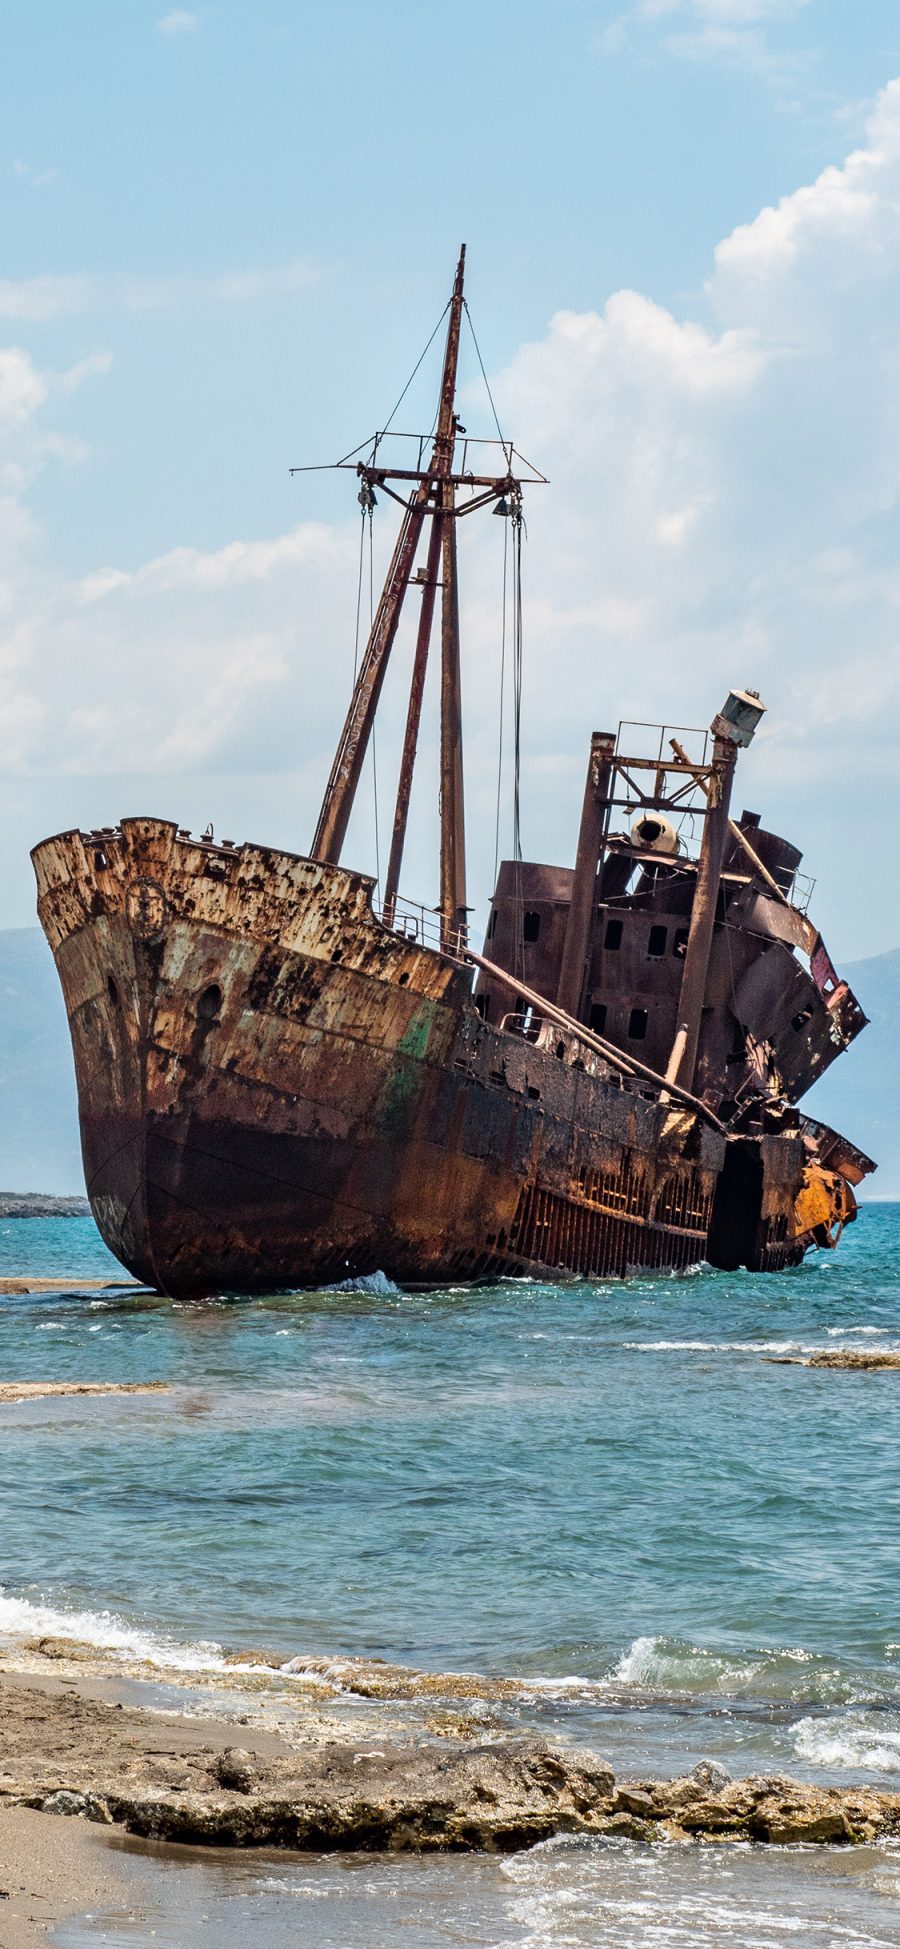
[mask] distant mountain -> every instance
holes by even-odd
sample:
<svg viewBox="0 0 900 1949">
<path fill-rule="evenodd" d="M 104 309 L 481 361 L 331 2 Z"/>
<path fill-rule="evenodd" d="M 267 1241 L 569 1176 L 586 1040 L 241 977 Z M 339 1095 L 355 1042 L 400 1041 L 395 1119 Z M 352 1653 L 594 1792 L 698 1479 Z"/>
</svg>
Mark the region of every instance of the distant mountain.
<svg viewBox="0 0 900 1949">
<path fill-rule="evenodd" d="M 900 1198 L 900 963 L 900 948 L 840 968 L 871 1022 L 845 1056 L 838 1060 L 804 1100 L 804 1109 L 841 1130 L 879 1163 L 878 1173 L 866 1182 L 865 1194 L 880 1198 Z"/>
<path fill-rule="evenodd" d="M 65 1012 L 52 957 L 39 928 L 0 932 L 0 1191 L 75 1194 L 83 1190 L 73 1065 Z M 866 1186 L 872 1196 L 900 1198 L 900 953 L 900 948 L 843 969 L 872 1024 L 805 1099 L 804 1108 L 840 1129 L 879 1162 L 879 1172 Z"/>
<path fill-rule="evenodd" d="M 84 1185 L 78 1130 L 75 1079 L 68 1028 L 59 982 L 49 948 L 39 928 L 0 931 L 0 1191 L 53 1193 L 63 1195 L 83 1193 Z"/>
</svg>

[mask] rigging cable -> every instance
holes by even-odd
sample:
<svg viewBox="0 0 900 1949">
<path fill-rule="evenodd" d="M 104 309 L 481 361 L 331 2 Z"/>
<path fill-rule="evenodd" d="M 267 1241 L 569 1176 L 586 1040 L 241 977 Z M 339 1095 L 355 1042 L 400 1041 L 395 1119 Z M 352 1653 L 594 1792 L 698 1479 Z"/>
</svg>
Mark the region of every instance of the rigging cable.
<svg viewBox="0 0 900 1949">
<path fill-rule="evenodd" d="M 493 889 L 496 891 L 499 859 L 504 727 L 507 620 L 508 559 L 508 544 L 509 526 L 507 521 L 503 523 L 502 613 L 501 618 L 501 654 L 500 667 L 498 755 L 495 830 L 495 845 L 493 875 Z"/>
<path fill-rule="evenodd" d="M 471 316 L 467 300 L 463 298 L 463 303 L 469 327 L 475 348 L 481 372 L 501 446 L 506 447 L 494 401 Z"/>
<path fill-rule="evenodd" d="M 421 354 L 407 380 L 384 426 L 375 438 L 375 451 L 381 439 L 387 433 L 403 400 L 419 370 L 450 308 L 451 300 L 448 300 Z"/>
<path fill-rule="evenodd" d="M 521 754 L 521 712 L 523 665 L 522 568 L 522 539 L 524 526 L 520 508 L 512 516 L 514 527 L 514 592 L 513 625 L 514 681 L 514 778 L 513 801 L 513 836 L 514 858 L 522 862 L 520 807 Z"/>
<path fill-rule="evenodd" d="M 371 738 L 373 788 L 374 826 L 376 872 L 376 887 L 379 892 L 381 883 L 377 768 L 375 723 L 373 718 Z M 370 606 L 370 636 L 374 625 L 374 578 L 373 555 L 373 512 L 371 503 L 368 510 L 369 520 L 369 584 Z"/>
<path fill-rule="evenodd" d="M 358 673 L 362 594 L 365 534 L 365 526 L 367 507 L 361 496 L 361 521 L 357 595 L 353 674 L 354 689 L 356 684 Z"/>
<path fill-rule="evenodd" d="M 520 499 L 512 505 L 510 516 L 514 531 L 513 550 L 513 849 L 515 880 L 514 924 L 516 944 L 516 965 L 520 981 L 524 982 L 524 907 L 522 885 L 522 863 L 520 801 L 521 763 L 521 711 L 523 656 L 522 604 L 522 575 L 521 570 L 523 523 Z"/>
</svg>

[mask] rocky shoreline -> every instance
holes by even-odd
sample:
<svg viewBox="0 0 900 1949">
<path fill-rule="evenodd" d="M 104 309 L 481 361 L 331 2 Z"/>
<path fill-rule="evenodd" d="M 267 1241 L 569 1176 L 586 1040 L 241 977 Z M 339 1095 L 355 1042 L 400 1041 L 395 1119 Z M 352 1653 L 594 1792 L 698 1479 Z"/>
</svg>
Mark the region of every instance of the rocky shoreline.
<svg viewBox="0 0 900 1949">
<path fill-rule="evenodd" d="M 619 1780 L 597 1755 L 528 1737 L 484 1739 L 465 1745 L 435 1738 L 407 1743 L 333 1738 L 294 1747 L 279 1735 L 251 1728 L 238 1748 L 233 1724 L 209 1718 L 159 1712 L 8 1674 L 0 1682 L 5 1737 L 0 1765 L 0 1806 L 75 1817 L 142 1837 L 229 1848 L 270 1847 L 324 1851 L 519 1850 L 562 1833 L 653 1842 L 668 1841 L 857 1844 L 900 1833 L 900 1794 L 860 1786 L 818 1787 L 777 1775 L 733 1779 L 709 1761 L 677 1780 Z"/>
<path fill-rule="evenodd" d="M 168 1391 L 168 1383 L 160 1381 L 144 1382 L 90 1382 L 86 1381 L 42 1382 L 17 1381 L 13 1382 L 0 1382 L 0 1405 L 29 1400 L 63 1396 L 144 1394 Z"/>
<path fill-rule="evenodd" d="M 21 1218 L 39 1218 L 82 1217 L 90 1215 L 90 1206 L 87 1198 L 80 1196 L 58 1196 L 37 1193 L 17 1194 L 0 1192 L 0 1219 Z"/>
</svg>

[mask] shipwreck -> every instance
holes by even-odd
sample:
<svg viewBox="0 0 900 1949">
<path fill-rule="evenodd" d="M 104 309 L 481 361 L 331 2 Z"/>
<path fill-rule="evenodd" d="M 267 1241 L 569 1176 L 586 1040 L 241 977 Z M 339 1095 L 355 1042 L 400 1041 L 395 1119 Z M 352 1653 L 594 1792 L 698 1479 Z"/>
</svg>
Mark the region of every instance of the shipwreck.
<svg viewBox="0 0 900 1949">
<path fill-rule="evenodd" d="M 378 492 L 400 504 L 400 531 L 360 665 L 309 855 L 197 837 L 163 818 L 127 817 L 116 828 L 59 834 L 34 849 L 39 915 L 59 969 L 73 1042 L 87 1193 L 108 1248 L 140 1280 L 176 1298 L 325 1284 L 381 1270 L 398 1282 L 476 1281 L 511 1275 L 600 1277 L 700 1263 L 770 1272 L 798 1263 L 810 1246 L 832 1247 L 856 1210 L 854 1188 L 875 1165 L 849 1141 L 797 1108 L 806 1091 L 866 1024 L 805 909 L 797 848 L 730 804 L 736 764 L 765 710 L 754 691 L 736 688 L 701 733 L 623 725 L 591 736 L 574 867 L 510 859 L 500 864 L 481 952 L 470 942 L 467 898 L 457 548 L 459 520 L 482 508 L 501 516 L 517 562 L 529 469 L 509 442 L 471 442 L 456 414 L 456 375 L 465 303 L 461 254 L 450 303 L 435 433 L 394 459 L 384 433 L 353 457 L 364 524 Z M 389 861 L 383 884 L 342 864 L 343 846 L 404 601 L 414 592 L 419 605 Z M 400 879 L 429 652 L 440 608 L 440 901 L 432 910 L 400 898 Z"/>
</svg>

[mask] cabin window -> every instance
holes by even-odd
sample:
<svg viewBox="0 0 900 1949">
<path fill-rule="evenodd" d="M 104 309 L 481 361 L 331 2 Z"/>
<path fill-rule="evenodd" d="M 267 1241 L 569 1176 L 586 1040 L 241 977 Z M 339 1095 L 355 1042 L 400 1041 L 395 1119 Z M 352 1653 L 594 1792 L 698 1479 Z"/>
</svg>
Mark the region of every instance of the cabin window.
<svg viewBox="0 0 900 1949">
<path fill-rule="evenodd" d="M 648 1010 L 636 1007 L 631 1010 L 629 1017 L 628 1038 L 634 1040 L 643 1040 L 646 1036 L 648 1021 Z"/>
<path fill-rule="evenodd" d="M 490 996 L 486 991 L 475 995 L 474 1000 L 476 1009 L 482 1020 L 487 1021 L 489 1017 L 490 1007 Z"/>
<path fill-rule="evenodd" d="M 606 1028 L 607 1006 L 603 1003 L 593 1003 L 590 1009 L 588 1027 L 595 1032 L 601 1035 Z"/>
<path fill-rule="evenodd" d="M 221 988 L 216 984 L 210 984 L 201 994 L 197 1003 L 197 1014 L 200 1019 L 206 1021 L 211 1021 L 218 1017 L 222 1004 L 223 997 Z"/>
<path fill-rule="evenodd" d="M 540 914 L 535 911 L 526 911 L 523 917 L 523 938 L 526 943 L 533 943 L 538 940 L 540 931 Z"/>
<path fill-rule="evenodd" d="M 792 1026 L 795 1031 L 801 1030 L 811 1020 L 813 1013 L 812 1005 L 807 1005 L 792 1019 Z"/>
<path fill-rule="evenodd" d="M 689 932 L 688 927 L 680 927 L 675 930 L 672 952 L 674 957 L 683 959 L 685 957 Z"/>
<path fill-rule="evenodd" d="M 620 949 L 623 931 L 623 921 L 619 919 L 610 919 L 607 923 L 604 939 L 604 948 L 610 951 L 616 951 Z"/>
<path fill-rule="evenodd" d="M 488 938 L 492 939 L 496 931 L 498 916 L 498 910 L 492 909 L 488 930 Z"/>
<path fill-rule="evenodd" d="M 665 955 L 668 929 L 664 925 L 655 925 L 650 928 L 647 952 L 649 957 L 660 957 Z"/>
</svg>

